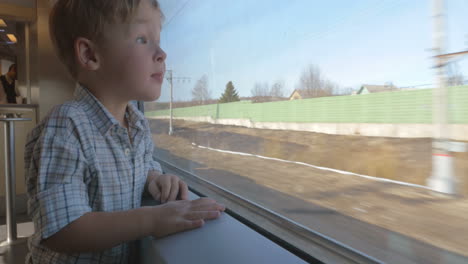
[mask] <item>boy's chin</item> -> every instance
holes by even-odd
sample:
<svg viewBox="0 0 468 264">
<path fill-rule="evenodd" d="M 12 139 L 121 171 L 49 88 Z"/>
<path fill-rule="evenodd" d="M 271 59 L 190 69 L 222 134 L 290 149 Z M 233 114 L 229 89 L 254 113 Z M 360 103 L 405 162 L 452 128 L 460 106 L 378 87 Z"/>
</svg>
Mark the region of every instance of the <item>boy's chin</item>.
<svg viewBox="0 0 468 264">
<path fill-rule="evenodd" d="M 151 93 L 144 95 L 139 98 L 139 101 L 143 101 L 147 102 L 154 101 L 158 100 L 160 98 L 160 94 L 159 92 L 157 93 Z"/>
<path fill-rule="evenodd" d="M 147 86 L 142 89 L 138 90 L 134 90 L 131 95 L 134 99 L 133 100 L 149 102 L 154 101 L 160 98 L 161 92 L 161 87 L 149 86 L 150 87 Z"/>
<path fill-rule="evenodd" d="M 148 101 L 155 101 L 159 99 L 160 98 L 160 94 L 157 94 L 159 95 L 153 97 Z"/>
</svg>

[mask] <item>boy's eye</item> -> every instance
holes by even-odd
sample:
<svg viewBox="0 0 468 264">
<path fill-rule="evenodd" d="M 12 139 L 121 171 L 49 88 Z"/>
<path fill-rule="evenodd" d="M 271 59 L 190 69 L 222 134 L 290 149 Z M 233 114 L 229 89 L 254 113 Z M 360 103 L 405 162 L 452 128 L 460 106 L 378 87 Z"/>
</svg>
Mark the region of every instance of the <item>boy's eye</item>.
<svg viewBox="0 0 468 264">
<path fill-rule="evenodd" d="M 142 44 L 147 44 L 148 41 L 147 40 L 145 37 L 138 37 L 136 40 L 137 43 Z"/>
</svg>

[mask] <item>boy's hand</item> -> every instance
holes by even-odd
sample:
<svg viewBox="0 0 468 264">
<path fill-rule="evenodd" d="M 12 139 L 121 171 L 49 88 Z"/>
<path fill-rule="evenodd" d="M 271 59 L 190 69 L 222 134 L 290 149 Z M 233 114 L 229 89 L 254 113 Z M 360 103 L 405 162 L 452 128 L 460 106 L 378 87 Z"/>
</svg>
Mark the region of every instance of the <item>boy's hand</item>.
<svg viewBox="0 0 468 264">
<path fill-rule="evenodd" d="M 196 228 L 203 226 L 205 220 L 217 219 L 225 209 L 226 207 L 209 198 L 201 198 L 193 201 L 186 200 L 182 201 L 174 201 L 158 206 L 150 208 L 152 211 L 152 231 L 153 229 L 152 235 L 157 238 L 160 238 L 172 234 Z"/>
<path fill-rule="evenodd" d="M 188 188 L 185 182 L 181 181 L 177 176 L 169 174 L 155 174 L 150 175 L 148 187 L 148 192 L 152 195 L 154 199 L 164 203 L 171 201 L 180 200 L 188 200 Z"/>
</svg>

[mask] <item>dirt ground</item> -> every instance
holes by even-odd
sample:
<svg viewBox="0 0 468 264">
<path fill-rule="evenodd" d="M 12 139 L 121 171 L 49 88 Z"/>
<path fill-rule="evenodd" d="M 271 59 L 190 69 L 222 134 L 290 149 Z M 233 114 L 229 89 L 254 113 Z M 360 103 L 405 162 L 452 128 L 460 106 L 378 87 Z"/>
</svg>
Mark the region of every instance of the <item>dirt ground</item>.
<svg viewBox="0 0 468 264">
<path fill-rule="evenodd" d="M 203 174 L 203 169 L 212 168 L 237 174 L 269 188 L 297 197 L 305 201 L 322 206 L 371 224 L 403 234 L 426 243 L 468 257 L 468 208 L 467 189 L 468 153 L 455 153 L 455 171 L 458 181 L 459 195 L 452 197 L 436 194 L 426 189 L 376 181 L 360 177 L 316 169 L 302 165 L 262 159 L 257 157 L 236 155 L 199 148 L 198 145 L 217 149 L 248 153 L 269 157 L 300 162 L 372 176 L 421 185 L 426 185 L 426 181 L 431 172 L 431 139 L 405 139 L 352 136 L 342 136 L 305 132 L 254 129 L 175 120 L 173 136 L 167 135 L 168 122 L 164 120 L 149 120 L 157 147 L 168 151 L 172 154 L 204 165 L 206 167 L 196 169 L 196 173 Z"/>
</svg>

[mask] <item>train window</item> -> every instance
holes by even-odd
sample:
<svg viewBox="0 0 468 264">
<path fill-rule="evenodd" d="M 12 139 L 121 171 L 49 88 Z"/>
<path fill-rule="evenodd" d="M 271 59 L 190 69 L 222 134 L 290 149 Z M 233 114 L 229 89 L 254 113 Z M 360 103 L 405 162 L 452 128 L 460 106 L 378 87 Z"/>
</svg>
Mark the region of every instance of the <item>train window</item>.
<svg viewBox="0 0 468 264">
<path fill-rule="evenodd" d="M 409 1 L 398 0 L 318 1 L 299 0 L 291 1 L 263 0 L 254 1 L 184 0 L 160 0 L 165 17 L 160 43 L 168 55 L 166 79 L 160 99 L 145 105 L 145 113 L 149 120 L 156 148 L 156 157 L 260 205 L 280 215 L 383 262 L 404 263 L 464 263 L 468 261 L 468 230 L 466 226 L 468 218 L 468 155 L 466 151 L 468 120 L 468 60 L 463 56 L 467 51 L 465 14 L 468 10 L 468 2 L 459 0 Z"/>
</svg>

